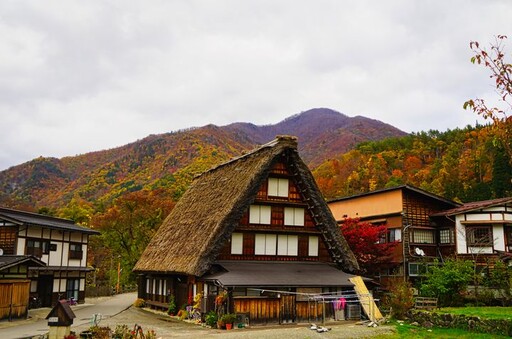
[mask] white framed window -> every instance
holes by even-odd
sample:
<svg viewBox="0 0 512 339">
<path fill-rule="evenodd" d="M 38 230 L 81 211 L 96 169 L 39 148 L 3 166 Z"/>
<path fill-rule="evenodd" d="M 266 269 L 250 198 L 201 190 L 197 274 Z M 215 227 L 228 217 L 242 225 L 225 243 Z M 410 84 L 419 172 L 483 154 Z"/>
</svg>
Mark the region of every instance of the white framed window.
<svg viewBox="0 0 512 339">
<path fill-rule="evenodd" d="M 298 236 L 296 235 L 278 235 L 277 248 L 277 255 L 297 256 L 298 254 Z"/>
<path fill-rule="evenodd" d="M 232 233 L 231 240 L 231 254 L 243 254 L 243 233 Z"/>
<path fill-rule="evenodd" d="M 284 210 L 284 225 L 289 226 L 304 226 L 305 213 L 304 208 L 285 207 Z"/>
<path fill-rule="evenodd" d="M 318 256 L 319 248 L 319 240 L 318 236 L 311 236 L 309 237 L 308 252 L 308 256 Z"/>
<path fill-rule="evenodd" d="M 270 225 L 271 223 L 271 206 L 255 205 L 250 205 L 249 214 L 249 222 L 252 224 L 261 224 Z"/>
<path fill-rule="evenodd" d="M 276 255 L 276 248 L 277 236 L 274 234 L 256 234 L 255 237 L 255 255 Z"/>
<path fill-rule="evenodd" d="M 269 178 L 268 181 L 268 196 L 284 197 L 288 197 L 289 185 L 289 180 L 285 178 Z"/>
</svg>

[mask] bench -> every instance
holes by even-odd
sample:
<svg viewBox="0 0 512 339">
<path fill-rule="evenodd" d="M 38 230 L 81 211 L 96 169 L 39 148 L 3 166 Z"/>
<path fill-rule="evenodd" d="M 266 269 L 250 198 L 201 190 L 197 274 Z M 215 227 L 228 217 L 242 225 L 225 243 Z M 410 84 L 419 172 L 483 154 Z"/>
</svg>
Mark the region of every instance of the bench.
<svg viewBox="0 0 512 339">
<path fill-rule="evenodd" d="M 166 311 L 168 309 L 169 305 L 169 303 L 157 302 L 159 301 L 146 300 L 145 302 L 146 306 L 148 306 L 153 309 L 161 309 Z"/>
<path fill-rule="evenodd" d="M 433 310 L 437 308 L 438 300 L 437 298 L 423 297 L 416 297 L 415 299 L 415 303 L 414 308 L 417 309 Z"/>
</svg>

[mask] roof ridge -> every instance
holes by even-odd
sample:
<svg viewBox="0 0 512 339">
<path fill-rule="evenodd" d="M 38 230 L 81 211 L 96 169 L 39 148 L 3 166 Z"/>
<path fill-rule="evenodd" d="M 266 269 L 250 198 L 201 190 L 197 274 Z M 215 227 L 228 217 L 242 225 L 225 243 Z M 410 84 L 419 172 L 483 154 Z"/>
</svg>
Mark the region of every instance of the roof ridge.
<svg viewBox="0 0 512 339">
<path fill-rule="evenodd" d="M 298 137 L 290 135 L 277 135 L 274 139 L 251 150 L 247 152 L 242 152 L 242 155 L 232 158 L 227 161 L 214 166 L 211 168 L 195 176 L 194 178 L 197 178 L 207 173 L 209 173 L 246 157 L 253 155 L 264 149 L 268 148 L 272 148 L 277 146 L 281 146 L 293 149 L 297 149 L 298 143 Z"/>
<path fill-rule="evenodd" d="M 0 213 L 4 212 L 4 211 L 13 213 L 37 217 L 40 218 L 53 220 L 57 220 L 69 223 L 76 224 L 73 220 L 59 217 L 32 212 L 20 210 L 3 207 L 0 206 Z"/>
</svg>

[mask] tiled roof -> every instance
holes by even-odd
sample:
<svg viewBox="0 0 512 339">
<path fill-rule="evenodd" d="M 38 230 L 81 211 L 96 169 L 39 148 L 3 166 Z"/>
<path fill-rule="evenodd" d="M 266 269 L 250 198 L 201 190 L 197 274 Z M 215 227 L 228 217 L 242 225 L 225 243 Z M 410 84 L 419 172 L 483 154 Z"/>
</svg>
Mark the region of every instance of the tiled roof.
<svg viewBox="0 0 512 339">
<path fill-rule="evenodd" d="M 49 228 L 70 231 L 75 231 L 90 234 L 101 234 L 98 231 L 85 227 L 76 224 L 71 220 L 53 217 L 39 214 L 22 211 L 0 207 L 0 220 L 4 219 L 17 224 L 30 225 L 34 225 Z"/>
<path fill-rule="evenodd" d="M 260 262 L 246 261 L 220 261 L 217 263 L 226 270 L 202 278 L 211 281 L 218 281 L 224 286 L 270 286 L 274 287 L 281 286 L 348 286 L 352 287 L 354 284 L 348 280 L 355 276 L 344 272 L 326 263 L 294 262 L 268 262 L 264 261 Z"/>
<path fill-rule="evenodd" d="M 453 206 L 461 205 L 459 203 L 429 192 L 411 185 L 402 185 L 393 187 L 389 188 L 386 188 L 369 192 L 362 193 L 350 196 L 335 198 L 328 201 L 330 203 L 339 201 L 348 200 L 355 198 L 372 195 L 381 193 L 386 192 L 398 190 L 406 190 L 418 193 L 425 196 L 450 204 Z"/>
<path fill-rule="evenodd" d="M 30 266 L 45 266 L 45 263 L 35 257 L 27 255 L 4 255 L 0 256 L 0 270 L 3 270 L 8 268 L 14 266 L 21 264 L 25 262 L 30 261 Z"/>
<path fill-rule="evenodd" d="M 479 210 L 486 208 L 503 205 L 507 205 L 512 208 L 512 197 L 507 197 L 503 198 L 482 201 L 472 202 L 466 203 L 459 207 L 448 210 L 438 213 L 431 215 L 434 216 L 450 216 L 472 211 Z"/>
</svg>

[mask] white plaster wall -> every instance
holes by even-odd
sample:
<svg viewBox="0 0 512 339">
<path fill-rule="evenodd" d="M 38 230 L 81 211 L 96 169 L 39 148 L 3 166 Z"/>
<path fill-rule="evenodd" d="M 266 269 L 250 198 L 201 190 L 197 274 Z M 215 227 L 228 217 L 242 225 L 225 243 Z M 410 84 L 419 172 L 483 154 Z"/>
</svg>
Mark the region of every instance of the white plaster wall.
<svg viewBox="0 0 512 339">
<path fill-rule="evenodd" d="M 78 233 L 74 232 L 76 233 L 71 233 L 70 240 L 71 238 L 71 242 L 76 242 L 81 243 L 82 241 L 82 237 L 81 233 Z"/>
<path fill-rule="evenodd" d="M 57 247 L 56 251 L 50 251 L 48 265 L 51 266 L 61 266 L 62 264 L 61 260 L 62 250 L 63 247 L 62 242 L 52 241 L 51 240 L 51 244 L 53 244 L 57 245 Z"/>
<path fill-rule="evenodd" d="M 504 232 L 503 225 L 493 225 L 492 231 L 493 233 L 493 239 L 494 249 L 502 251 L 505 251 L 505 237 Z"/>
<path fill-rule="evenodd" d="M 60 292 L 60 279 L 56 278 L 54 278 L 53 283 L 53 288 L 52 292 Z"/>
<path fill-rule="evenodd" d="M 63 236 L 62 232 L 57 230 L 53 230 L 51 233 L 51 239 L 54 240 L 62 241 L 63 240 Z"/>
<path fill-rule="evenodd" d="M 26 242 L 25 238 L 18 238 L 16 252 L 17 255 L 24 255 L 25 253 L 25 248 Z"/>
<path fill-rule="evenodd" d="M 466 245 L 466 236 L 465 227 L 459 222 L 464 219 L 460 216 L 456 216 L 455 229 L 456 236 L 457 240 L 456 239 L 457 245 L 457 253 L 460 254 L 467 254 Z"/>
<path fill-rule="evenodd" d="M 29 227 L 27 231 L 27 236 L 29 237 L 40 238 L 41 236 L 41 228 L 39 227 Z"/>
</svg>

